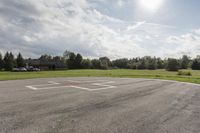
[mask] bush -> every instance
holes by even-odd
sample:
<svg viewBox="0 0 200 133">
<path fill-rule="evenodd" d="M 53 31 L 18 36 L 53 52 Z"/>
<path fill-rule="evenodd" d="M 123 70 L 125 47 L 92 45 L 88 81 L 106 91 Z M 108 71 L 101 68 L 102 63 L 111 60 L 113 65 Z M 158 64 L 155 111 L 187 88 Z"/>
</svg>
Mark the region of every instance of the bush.
<svg viewBox="0 0 200 133">
<path fill-rule="evenodd" d="M 189 71 L 178 71 L 178 75 L 188 76 L 192 76 L 191 72 Z"/>
</svg>

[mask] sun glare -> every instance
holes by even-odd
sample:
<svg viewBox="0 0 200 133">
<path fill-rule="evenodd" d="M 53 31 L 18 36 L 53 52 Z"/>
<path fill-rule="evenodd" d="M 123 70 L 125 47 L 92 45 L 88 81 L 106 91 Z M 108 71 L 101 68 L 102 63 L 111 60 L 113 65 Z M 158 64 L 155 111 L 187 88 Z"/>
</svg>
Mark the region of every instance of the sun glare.
<svg viewBox="0 0 200 133">
<path fill-rule="evenodd" d="M 139 0 L 139 3 L 143 8 L 154 11 L 159 9 L 163 3 L 163 0 Z"/>
</svg>

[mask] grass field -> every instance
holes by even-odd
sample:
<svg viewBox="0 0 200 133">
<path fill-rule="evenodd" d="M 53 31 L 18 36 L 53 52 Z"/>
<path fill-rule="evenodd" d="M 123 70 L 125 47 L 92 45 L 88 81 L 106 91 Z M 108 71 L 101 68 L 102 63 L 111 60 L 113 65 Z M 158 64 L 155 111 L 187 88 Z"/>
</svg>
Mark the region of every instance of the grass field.
<svg viewBox="0 0 200 133">
<path fill-rule="evenodd" d="M 178 72 L 170 72 L 163 70 L 130 70 L 120 69 L 116 69 L 114 70 L 75 70 L 55 71 L 51 71 L 31 72 L 0 72 L 0 80 L 11 80 L 22 79 L 41 78 L 60 77 L 92 77 L 90 76 L 97 77 L 113 77 L 140 78 L 147 78 L 160 79 L 173 80 L 185 82 L 196 83 L 200 84 L 200 71 L 198 71 L 186 70 L 191 72 L 192 76 L 184 76 L 178 75 L 177 76 Z"/>
</svg>

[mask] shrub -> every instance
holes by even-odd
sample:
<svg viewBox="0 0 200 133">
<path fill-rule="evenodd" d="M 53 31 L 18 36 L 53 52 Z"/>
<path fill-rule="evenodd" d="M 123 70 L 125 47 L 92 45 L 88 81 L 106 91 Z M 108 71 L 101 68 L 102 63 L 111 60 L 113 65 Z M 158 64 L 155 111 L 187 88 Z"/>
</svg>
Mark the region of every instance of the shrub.
<svg viewBox="0 0 200 133">
<path fill-rule="evenodd" d="M 178 75 L 188 76 L 192 76 L 191 72 L 189 71 L 178 71 Z"/>
</svg>

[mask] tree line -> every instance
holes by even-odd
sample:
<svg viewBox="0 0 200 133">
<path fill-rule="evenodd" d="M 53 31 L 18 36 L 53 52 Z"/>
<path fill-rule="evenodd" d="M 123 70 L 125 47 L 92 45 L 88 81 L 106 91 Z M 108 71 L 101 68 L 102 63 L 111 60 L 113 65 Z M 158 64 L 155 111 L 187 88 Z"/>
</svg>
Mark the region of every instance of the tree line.
<svg viewBox="0 0 200 133">
<path fill-rule="evenodd" d="M 0 54 L 0 70 L 10 71 L 15 67 L 24 67 L 25 65 L 24 60 L 20 52 L 17 56 L 17 58 L 15 58 L 13 54 L 11 53 L 13 52 L 6 52 L 6 53 L 3 57 L 1 53 Z"/>
<path fill-rule="evenodd" d="M 64 56 L 53 56 L 45 54 L 40 56 L 40 58 L 36 59 L 42 62 L 61 62 L 66 64 L 66 68 L 64 69 L 105 69 L 103 70 L 110 69 L 136 69 L 141 70 L 145 69 L 152 70 L 161 69 L 165 69 L 169 71 L 176 71 L 180 69 L 187 69 L 200 70 L 200 56 L 195 57 L 197 58 L 192 59 L 188 56 L 183 54 L 182 58 L 178 59 L 172 58 L 163 59 L 149 56 L 132 58 L 132 59 L 123 58 L 114 60 L 111 60 L 107 57 L 101 57 L 98 59 L 84 59 L 81 54 L 68 51 L 65 51 L 63 55 Z M 12 52 L 6 52 L 4 56 L 0 53 L 0 70 L 10 71 L 15 67 L 25 67 L 26 65 L 26 60 L 34 60 L 30 58 L 28 59 L 24 59 L 21 53 L 18 54 L 16 58 L 15 57 Z"/>
</svg>

